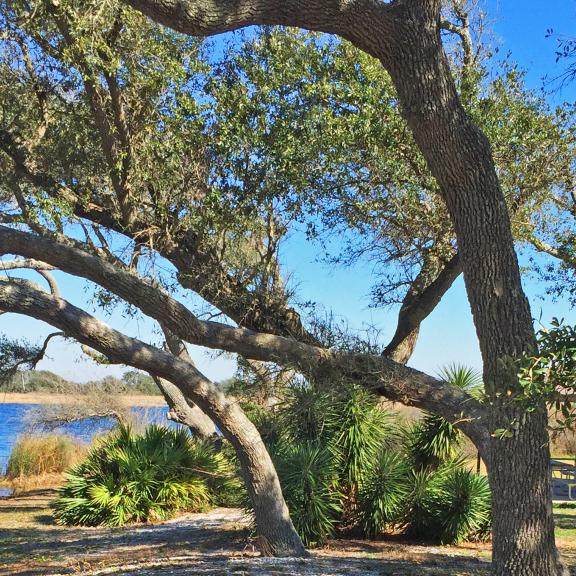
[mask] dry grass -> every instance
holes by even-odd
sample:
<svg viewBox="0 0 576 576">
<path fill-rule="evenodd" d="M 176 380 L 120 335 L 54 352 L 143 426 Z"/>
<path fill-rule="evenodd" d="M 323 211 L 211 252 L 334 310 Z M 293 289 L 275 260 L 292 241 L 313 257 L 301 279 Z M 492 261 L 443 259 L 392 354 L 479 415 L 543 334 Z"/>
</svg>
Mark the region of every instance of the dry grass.
<svg viewBox="0 0 576 576">
<path fill-rule="evenodd" d="M 79 462 L 86 454 L 87 446 L 74 438 L 64 435 L 50 434 L 48 435 L 23 435 L 17 441 L 13 449 L 8 463 L 5 482 L 16 491 L 25 491 L 33 488 L 54 486 L 59 484 L 62 473 Z"/>
<path fill-rule="evenodd" d="M 74 403 L 74 395 L 66 394 L 58 394 L 37 392 L 23 393 L 14 393 L 0 392 L 0 404 L 40 404 L 44 405 L 65 404 Z M 165 399 L 161 396 L 135 395 L 116 395 L 126 406 L 144 406 L 152 407 L 165 405 Z"/>
</svg>

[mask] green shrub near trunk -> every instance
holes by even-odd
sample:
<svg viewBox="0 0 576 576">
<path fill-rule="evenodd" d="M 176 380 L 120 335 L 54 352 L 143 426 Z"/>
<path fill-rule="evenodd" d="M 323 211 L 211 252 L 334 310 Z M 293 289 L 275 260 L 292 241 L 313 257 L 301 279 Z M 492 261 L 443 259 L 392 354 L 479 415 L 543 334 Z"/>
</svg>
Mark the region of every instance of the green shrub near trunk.
<svg viewBox="0 0 576 576">
<path fill-rule="evenodd" d="M 320 545 L 333 535 L 362 534 L 373 539 L 388 531 L 402 531 L 412 538 L 446 544 L 488 537 L 490 526 L 490 492 L 486 478 L 466 470 L 464 459 L 458 458 L 463 434 L 440 416 L 425 414 L 420 423 L 405 425 L 389 413 L 382 411 L 376 398 L 359 387 L 353 386 L 331 392 L 317 389 L 311 385 L 301 385 L 288 391 L 286 400 L 263 418 L 254 418 L 255 425 L 267 432 L 268 447 L 272 454 L 295 527 L 308 547 Z M 470 389 L 477 383 L 474 372 L 454 366 L 444 374 L 446 379 L 463 388 Z"/>
<path fill-rule="evenodd" d="M 70 471 L 54 505 L 54 514 L 58 524 L 95 526 L 99 525 L 118 526 L 128 523 L 163 520 L 182 510 L 193 511 L 205 510 L 216 499 L 215 494 L 220 490 L 226 490 L 228 483 L 236 481 L 233 467 L 222 454 L 214 451 L 211 446 L 193 439 L 186 429 L 171 429 L 156 425 L 148 427 L 142 434 L 134 434 L 129 427 L 122 427 L 99 442 L 90 452 L 85 460 Z"/>
</svg>

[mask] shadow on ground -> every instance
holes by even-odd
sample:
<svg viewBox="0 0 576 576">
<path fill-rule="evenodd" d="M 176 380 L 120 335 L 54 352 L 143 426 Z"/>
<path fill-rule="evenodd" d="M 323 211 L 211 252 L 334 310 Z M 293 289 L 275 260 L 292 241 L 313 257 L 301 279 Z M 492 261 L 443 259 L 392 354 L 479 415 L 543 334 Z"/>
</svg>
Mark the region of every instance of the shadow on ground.
<svg viewBox="0 0 576 576">
<path fill-rule="evenodd" d="M 50 513 L 49 504 L 55 493 L 41 492 L 0 501 L 0 576 L 53 576 L 73 574 L 96 576 L 113 574 L 120 576 L 341 576 L 488 576 L 490 566 L 488 561 L 489 548 L 481 545 L 459 547 L 421 546 L 394 541 L 333 540 L 323 549 L 315 551 L 307 559 L 287 559 L 259 558 L 250 543 L 247 521 L 241 510 L 216 509 L 204 514 L 188 514 L 162 524 L 114 528 L 64 528 L 55 525 Z M 560 522 L 576 523 L 576 517 L 560 513 Z"/>
</svg>

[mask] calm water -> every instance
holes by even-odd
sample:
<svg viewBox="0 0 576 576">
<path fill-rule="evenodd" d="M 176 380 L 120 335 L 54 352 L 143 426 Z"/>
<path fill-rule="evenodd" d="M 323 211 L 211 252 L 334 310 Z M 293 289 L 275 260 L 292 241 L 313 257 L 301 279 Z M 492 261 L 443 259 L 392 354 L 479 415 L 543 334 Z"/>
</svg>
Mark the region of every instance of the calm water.
<svg viewBox="0 0 576 576">
<path fill-rule="evenodd" d="M 4 473 L 12 449 L 18 436 L 27 431 L 27 425 L 24 417 L 28 410 L 39 408 L 39 405 L 9 404 L 0 404 L 0 473 Z M 55 432 L 68 434 L 84 441 L 88 442 L 96 435 L 110 429 L 115 423 L 111 420 L 104 420 L 100 419 L 96 421 L 90 420 L 68 424 L 55 430 Z M 148 407 L 144 408 L 138 407 L 132 409 L 137 413 L 138 418 L 151 423 L 155 422 L 164 424 L 169 423 L 174 424 L 166 419 L 167 406 L 161 407 Z"/>
</svg>

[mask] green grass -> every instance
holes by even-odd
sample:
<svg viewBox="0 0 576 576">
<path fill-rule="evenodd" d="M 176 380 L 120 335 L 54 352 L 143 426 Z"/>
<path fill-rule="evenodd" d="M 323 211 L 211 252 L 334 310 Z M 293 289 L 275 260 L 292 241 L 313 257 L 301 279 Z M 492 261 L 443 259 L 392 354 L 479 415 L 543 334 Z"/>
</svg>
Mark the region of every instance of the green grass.
<svg viewBox="0 0 576 576">
<path fill-rule="evenodd" d="M 574 545 L 576 545 L 576 503 L 566 502 L 568 503 L 554 504 L 553 509 L 556 527 L 555 532 L 556 536 L 565 539 L 574 539 Z"/>
</svg>

